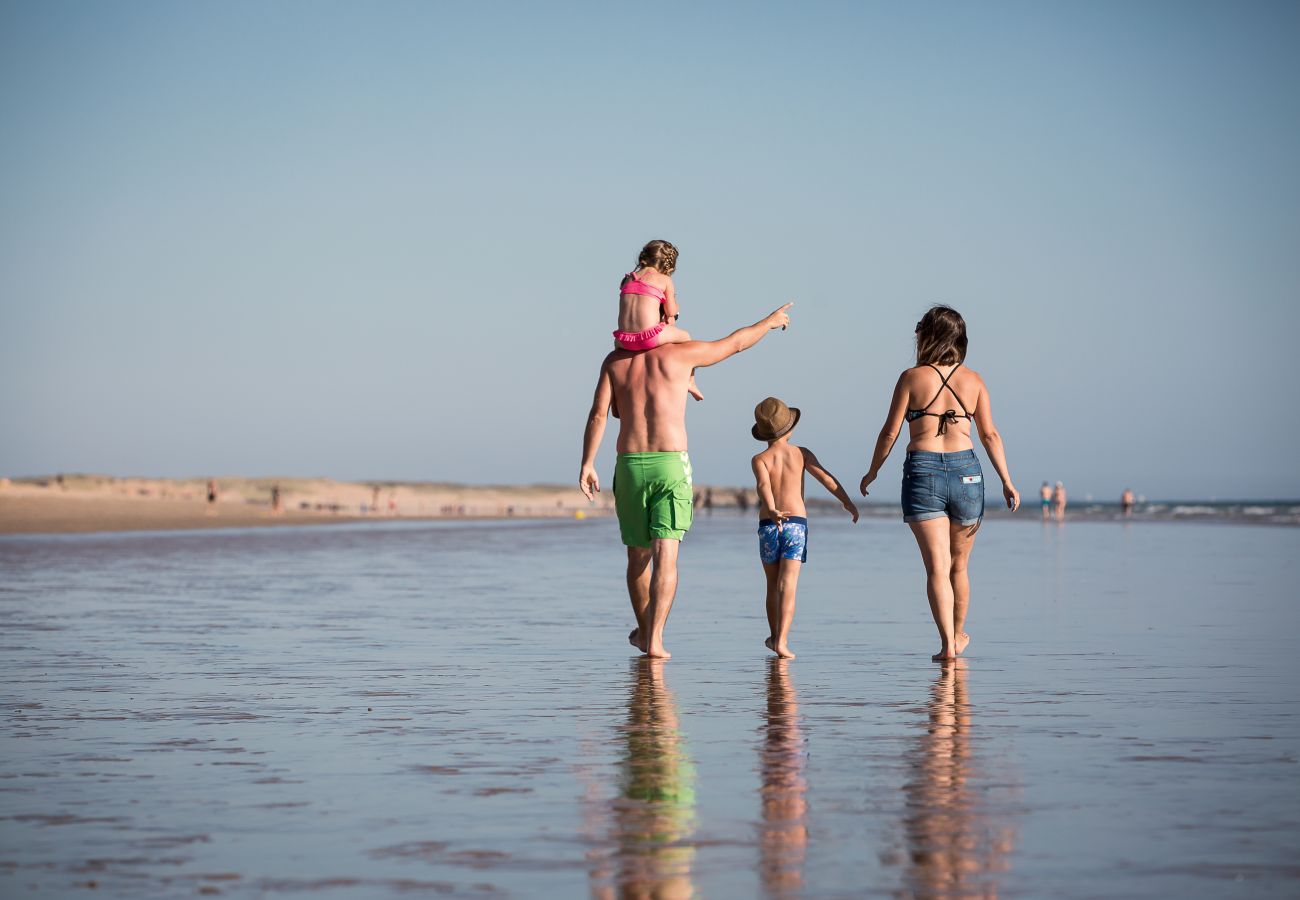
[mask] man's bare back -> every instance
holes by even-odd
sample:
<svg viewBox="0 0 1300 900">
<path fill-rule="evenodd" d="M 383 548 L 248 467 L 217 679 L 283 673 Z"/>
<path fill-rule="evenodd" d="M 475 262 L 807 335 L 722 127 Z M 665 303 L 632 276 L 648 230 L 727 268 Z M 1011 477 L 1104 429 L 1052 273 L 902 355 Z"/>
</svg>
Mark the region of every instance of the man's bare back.
<svg viewBox="0 0 1300 900">
<path fill-rule="evenodd" d="M 683 353 L 693 342 L 663 345 L 647 351 L 615 350 L 606 358 L 602 372 L 608 373 L 614 404 L 620 419 L 617 449 L 619 453 L 684 451 L 688 449 L 685 416 L 687 392 L 692 366 L 683 360 Z"/>
</svg>

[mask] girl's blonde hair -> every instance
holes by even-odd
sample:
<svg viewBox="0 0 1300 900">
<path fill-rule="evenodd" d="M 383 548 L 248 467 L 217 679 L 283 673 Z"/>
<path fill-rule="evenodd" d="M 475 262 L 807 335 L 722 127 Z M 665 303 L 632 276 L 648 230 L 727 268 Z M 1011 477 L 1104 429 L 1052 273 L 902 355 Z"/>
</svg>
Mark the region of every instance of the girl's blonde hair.
<svg viewBox="0 0 1300 900">
<path fill-rule="evenodd" d="M 638 268 L 647 267 L 653 267 L 665 275 L 670 275 L 675 271 L 678 255 L 677 248 L 669 242 L 664 240 L 652 240 L 645 245 L 640 252 L 638 259 Z"/>
<path fill-rule="evenodd" d="M 964 319 L 957 311 L 945 305 L 935 305 L 928 310 L 916 326 L 916 365 L 950 365 L 960 363 L 965 360 L 968 343 Z"/>
</svg>

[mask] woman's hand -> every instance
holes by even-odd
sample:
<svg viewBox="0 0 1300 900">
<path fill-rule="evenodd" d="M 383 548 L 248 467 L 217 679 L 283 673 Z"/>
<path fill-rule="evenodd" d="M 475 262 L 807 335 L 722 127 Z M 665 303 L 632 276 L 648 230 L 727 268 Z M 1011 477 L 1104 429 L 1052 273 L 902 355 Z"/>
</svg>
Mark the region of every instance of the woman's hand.
<svg viewBox="0 0 1300 900">
<path fill-rule="evenodd" d="M 860 492 L 864 497 L 868 495 L 868 486 L 877 478 L 877 473 L 873 472 L 868 472 L 862 479 L 860 483 Z"/>
<path fill-rule="evenodd" d="M 1004 498 L 1009 509 L 1013 512 L 1017 510 L 1020 504 L 1020 495 L 1018 491 L 1012 483 L 1007 482 L 1003 484 L 1003 492 Z"/>
</svg>

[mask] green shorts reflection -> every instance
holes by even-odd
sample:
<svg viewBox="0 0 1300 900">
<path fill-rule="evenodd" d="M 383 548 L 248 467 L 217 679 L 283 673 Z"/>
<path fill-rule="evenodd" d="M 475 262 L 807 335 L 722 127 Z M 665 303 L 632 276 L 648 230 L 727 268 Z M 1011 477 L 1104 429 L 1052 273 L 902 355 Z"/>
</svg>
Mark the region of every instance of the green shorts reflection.
<svg viewBox="0 0 1300 900">
<path fill-rule="evenodd" d="M 608 825 L 612 854 L 595 853 L 591 873 L 592 895 L 599 898 L 690 898 L 694 893 L 690 872 L 696 851 L 691 840 L 695 819 L 695 771 L 677 715 L 674 699 L 664 680 L 664 661 L 641 658 L 633 661 L 622 757 L 619 763 L 619 794 L 608 801 Z"/>
</svg>

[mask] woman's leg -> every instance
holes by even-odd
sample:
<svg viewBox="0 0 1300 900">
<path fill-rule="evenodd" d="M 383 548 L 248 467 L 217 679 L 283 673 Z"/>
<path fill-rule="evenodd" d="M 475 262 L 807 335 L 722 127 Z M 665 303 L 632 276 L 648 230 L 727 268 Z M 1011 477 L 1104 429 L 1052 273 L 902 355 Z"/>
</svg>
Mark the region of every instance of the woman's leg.
<svg viewBox="0 0 1300 900">
<path fill-rule="evenodd" d="M 964 627 L 969 603 L 970 587 L 968 572 L 968 564 L 979 523 L 969 526 L 963 526 L 954 522 L 950 526 L 950 550 L 951 558 L 950 579 L 953 596 L 953 621 L 956 654 L 962 653 L 970 641 L 970 636 L 965 632 Z"/>
<path fill-rule="evenodd" d="M 956 644 L 953 617 L 953 594 L 951 578 L 951 557 L 949 521 L 945 516 L 909 524 L 917 541 L 927 573 L 927 592 L 932 615 L 940 634 L 942 644 L 940 652 L 932 656 L 933 660 L 952 659 L 956 657 Z"/>
</svg>

